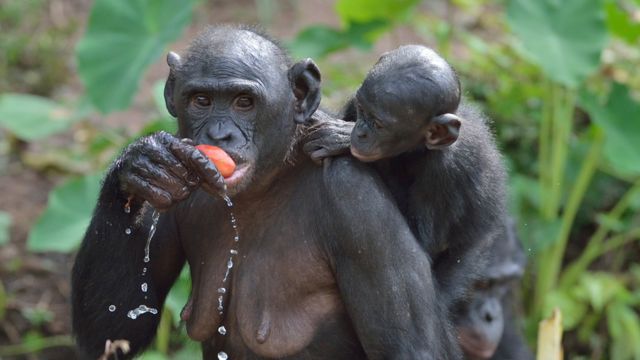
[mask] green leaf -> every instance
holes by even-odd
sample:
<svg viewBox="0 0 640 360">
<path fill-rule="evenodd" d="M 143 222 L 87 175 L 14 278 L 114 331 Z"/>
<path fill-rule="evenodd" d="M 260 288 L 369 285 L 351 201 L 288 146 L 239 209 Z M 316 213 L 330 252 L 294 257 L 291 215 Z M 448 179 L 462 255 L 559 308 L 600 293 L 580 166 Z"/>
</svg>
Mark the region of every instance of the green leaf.
<svg viewBox="0 0 640 360">
<path fill-rule="evenodd" d="M 160 56 L 167 44 L 178 38 L 190 20 L 193 7 L 197 0 L 184 1 L 180 0 L 96 0 L 93 5 L 86 33 L 77 46 L 76 51 L 79 73 L 88 91 L 89 97 L 94 105 L 104 113 L 125 108 L 130 104 L 144 70 Z"/>
<path fill-rule="evenodd" d="M 30 251 L 50 251 L 69 252 L 76 248 L 80 243 L 91 218 L 101 186 L 102 174 L 93 174 L 68 181 L 57 187 L 50 193 L 46 210 L 39 218 L 29 234 L 27 245 Z"/>
<path fill-rule="evenodd" d="M 294 57 L 307 57 L 320 58 L 332 53 L 345 49 L 351 46 L 366 50 L 370 49 L 375 41 L 390 24 L 384 20 L 374 20 L 366 23 L 351 23 L 346 30 L 337 30 L 333 28 L 325 26 L 311 26 L 300 32 L 296 38 L 287 45 Z"/>
<path fill-rule="evenodd" d="M 170 358 L 166 355 L 159 352 L 154 350 L 150 350 L 143 353 L 138 359 L 141 360 L 167 360 Z"/>
<path fill-rule="evenodd" d="M 640 320 L 637 314 L 632 308 L 620 303 L 616 303 L 607 308 L 607 322 L 611 338 L 610 359 L 636 359 L 640 358 Z"/>
<path fill-rule="evenodd" d="M 613 301 L 617 298 L 620 299 L 629 296 L 629 294 L 620 280 L 610 274 L 602 272 L 597 273 L 585 273 L 581 278 L 575 295 L 580 298 L 589 302 L 596 312 L 601 312 L 607 304 Z"/>
<path fill-rule="evenodd" d="M 189 298 L 191 290 L 191 280 L 188 266 L 185 265 L 182 270 L 177 281 L 172 287 L 167 297 L 165 305 L 170 311 L 173 316 L 174 325 L 179 326 L 181 319 L 180 314 L 183 307 L 187 302 Z"/>
<path fill-rule="evenodd" d="M 0 211 L 0 245 L 5 245 L 3 244 L 9 243 L 8 242 L 10 238 L 10 228 L 12 221 L 12 219 L 9 213 L 2 211 Z"/>
<path fill-rule="evenodd" d="M 580 103 L 583 108 L 588 111 L 593 121 L 605 131 L 605 142 L 603 150 L 606 162 L 616 171 L 624 175 L 633 176 L 640 175 L 640 129 L 640 120 L 638 116 L 640 112 L 640 104 L 632 99 L 628 88 L 619 84 L 614 84 L 611 92 L 605 103 L 601 103 L 596 96 L 585 92 L 581 94 Z"/>
<path fill-rule="evenodd" d="M 507 10 L 507 19 L 510 26 L 522 43 L 522 50 L 527 57 L 541 67 L 546 75 L 555 81 L 572 88 L 576 87 L 589 75 L 598 68 L 600 61 L 600 55 L 605 45 L 607 38 L 603 0 L 511 0 Z"/>
<path fill-rule="evenodd" d="M 563 328 L 566 330 L 570 330 L 576 327 L 584 318 L 587 313 L 588 308 L 586 304 L 573 296 L 570 293 L 562 291 L 555 291 L 550 293 L 545 297 L 543 313 L 548 314 L 556 307 L 560 309 L 562 313 Z"/>
<path fill-rule="evenodd" d="M 386 20 L 404 20 L 411 14 L 416 5 L 420 3 L 420 0 L 397 0 L 393 1 L 383 0 L 339 0 L 336 4 L 336 11 L 346 24 L 353 23 L 366 23 L 375 20 L 385 19 Z"/>
<path fill-rule="evenodd" d="M 19 138 L 27 141 L 40 139 L 48 136 L 68 129 L 79 117 L 73 115 L 72 111 L 58 103 L 43 97 L 33 95 L 9 93 L 0 96 L 0 126 L 7 128 L 9 131 Z"/>
<path fill-rule="evenodd" d="M 619 7 L 616 1 L 611 1 L 606 4 L 607 25 L 611 33 L 616 36 L 631 44 L 635 44 L 640 37 L 640 22 L 634 20 L 630 14 Z"/>
</svg>

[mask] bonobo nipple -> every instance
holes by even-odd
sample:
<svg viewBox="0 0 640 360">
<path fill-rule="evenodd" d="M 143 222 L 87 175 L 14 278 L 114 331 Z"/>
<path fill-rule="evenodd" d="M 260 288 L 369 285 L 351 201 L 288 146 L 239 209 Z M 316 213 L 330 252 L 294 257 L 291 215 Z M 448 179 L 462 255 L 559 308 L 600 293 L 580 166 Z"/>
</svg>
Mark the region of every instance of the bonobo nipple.
<svg viewBox="0 0 640 360">
<path fill-rule="evenodd" d="M 222 149 L 216 146 L 201 144 L 196 146 L 197 149 L 201 151 L 204 155 L 208 157 L 211 162 L 213 162 L 216 167 L 220 173 L 225 179 L 231 176 L 235 170 L 236 165 L 232 158 Z"/>
</svg>

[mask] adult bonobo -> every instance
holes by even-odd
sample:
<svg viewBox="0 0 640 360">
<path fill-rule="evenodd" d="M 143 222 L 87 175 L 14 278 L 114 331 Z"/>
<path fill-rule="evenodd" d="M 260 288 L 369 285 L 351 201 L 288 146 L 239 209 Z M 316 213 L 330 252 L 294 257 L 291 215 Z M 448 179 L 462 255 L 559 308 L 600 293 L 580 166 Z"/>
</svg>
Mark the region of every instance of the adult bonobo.
<svg viewBox="0 0 640 360">
<path fill-rule="evenodd" d="M 191 298 L 182 313 L 190 337 L 203 343 L 204 358 L 258 359 L 265 358 L 309 359 L 362 359 L 366 358 L 443 359 L 457 357 L 449 351 L 449 340 L 437 314 L 428 257 L 418 244 L 377 175 L 362 164 L 345 156 L 318 168 L 296 149 L 298 124 L 306 122 L 320 101 L 320 73 L 311 59 L 293 65 L 277 43 L 249 28 L 213 27 L 200 34 L 183 58 L 171 53 L 168 58 L 170 72 L 165 93 L 168 110 L 179 119 L 178 138 L 162 132 L 133 142 L 121 155 L 106 176 L 95 213 L 77 257 L 73 275 L 73 323 L 79 346 L 89 358 L 98 357 L 107 339 L 129 339 L 135 354 L 151 342 L 165 296 L 186 259 L 190 267 L 193 284 Z M 240 239 L 236 243 L 225 203 L 218 195 L 223 183 L 216 169 L 193 146 L 196 142 L 219 146 L 239 165 L 226 184 L 233 201 Z M 145 242 L 153 215 L 147 203 L 162 211 L 150 249 L 150 262 L 145 262 Z M 226 284 L 224 280 L 228 267 L 234 267 Z M 237 255 L 232 265 L 228 261 L 230 252 Z M 220 293 L 224 293 L 224 303 L 219 304 Z"/>
<path fill-rule="evenodd" d="M 490 258 L 488 263 L 481 273 L 481 279 L 475 282 L 467 300 L 460 303 L 454 313 L 458 337 L 466 359 L 475 360 L 491 359 L 496 360 L 531 360 L 533 356 L 522 335 L 520 327 L 516 294 L 520 279 L 524 272 L 526 259 L 512 220 L 506 218 L 490 249 Z"/>
</svg>

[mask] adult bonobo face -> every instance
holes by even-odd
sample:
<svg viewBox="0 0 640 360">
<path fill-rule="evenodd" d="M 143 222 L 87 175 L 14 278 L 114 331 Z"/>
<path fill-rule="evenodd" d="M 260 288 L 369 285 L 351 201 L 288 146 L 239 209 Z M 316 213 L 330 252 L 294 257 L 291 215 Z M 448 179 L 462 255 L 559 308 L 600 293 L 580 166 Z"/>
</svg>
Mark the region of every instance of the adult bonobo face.
<svg viewBox="0 0 640 360">
<path fill-rule="evenodd" d="M 316 109 L 320 100 L 319 86 L 320 74 L 314 63 L 308 59 L 291 66 L 288 57 L 275 43 L 252 31 L 226 27 L 216 27 L 204 32 L 194 41 L 184 59 L 174 53 L 169 54 L 167 60 L 170 67 L 170 74 L 165 87 L 165 100 L 169 112 L 178 118 L 180 137 L 190 138 L 197 144 L 215 145 L 225 150 L 237 164 L 236 172 L 225 180 L 230 193 L 234 194 L 244 190 L 257 178 L 261 178 L 260 185 L 267 186 L 269 180 L 282 165 L 292 142 L 296 123 L 304 123 Z M 260 190 L 253 186 L 250 191 Z"/>
<path fill-rule="evenodd" d="M 460 103 L 460 88 L 457 76 L 448 63 L 432 50 L 423 46 L 407 45 L 384 54 L 372 68 L 356 95 L 357 121 L 351 136 L 351 153 L 361 161 L 372 161 L 394 156 L 426 146 L 431 149 L 439 149 L 451 145 L 457 138 L 460 121 L 453 113 Z"/>
</svg>

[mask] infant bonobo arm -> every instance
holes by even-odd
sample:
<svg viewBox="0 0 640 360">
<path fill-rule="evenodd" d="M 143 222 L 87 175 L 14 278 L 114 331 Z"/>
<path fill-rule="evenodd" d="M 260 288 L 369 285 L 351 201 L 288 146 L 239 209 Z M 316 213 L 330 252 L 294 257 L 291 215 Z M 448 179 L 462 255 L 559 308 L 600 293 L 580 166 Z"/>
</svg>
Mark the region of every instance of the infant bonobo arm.
<svg viewBox="0 0 640 360">
<path fill-rule="evenodd" d="M 317 110 L 312 117 L 312 125 L 307 130 L 306 134 L 302 140 L 303 144 L 303 150 L 314 162 L 319 164 L 326 158 L 348 153 L 350 148 L 351 135 L 355 122 L 355 118 L 351 121 L 347 121 L 336 118 L 321 110 Z"/>
<path fill-rule="evenodd" d="M 342 156 L 325 163 L 325 179 L 331 210 L 338 215 L 332 218 L 342 219 L 339 223 L 326 224 L 329 232 L 342 235 L 329 245 L 330 258 L 334 259 L 333 265 L 339 288 L 344 304 L 369 359 L 446 359 L 457 358 L 455 348 L 450 348 L 445 316 L 437 311 L 436 299 L 429 258 L 420 247 L 389 194 L 375 174 L 366 165 Z"/>
<path fill-rule="evenodd" d="M 216 192 L 223 183 L 215 168 L 201 160 L 205 157 L 187 141 L 182 141 L 166 133 L 159 133 L 138 140 L 130 145 L 116 161 L 107 174 L 91 221 L 77 255 L 72 274 L 72 304 L 73 328 L 79 347 L 86 358 L 95 359 L 103 352 L 105 340 L 129 340 L 133 355 L 149 344 L 154 337 L 165 296 L 184 263 L 184 258 L 176 231 L 176 226 L 171 210 L 161 214 L 150 250 L 150 261 L 145 263 L 145 247 L 151 225 L 152 205 L 158 209 L 169 209 L 171 205 L 187 197 L 192 190 L 206 183 L 205 189 Z M 127 316 L 128 312 L 142 305 L 156 309 L 158 314 L 143 314 L 134 320 Z M 142 283 L 147 284 L 144 292 Z"/>
</svg>

